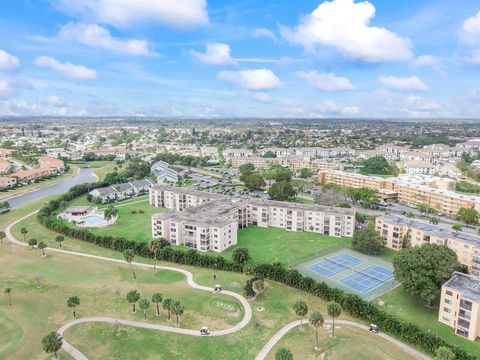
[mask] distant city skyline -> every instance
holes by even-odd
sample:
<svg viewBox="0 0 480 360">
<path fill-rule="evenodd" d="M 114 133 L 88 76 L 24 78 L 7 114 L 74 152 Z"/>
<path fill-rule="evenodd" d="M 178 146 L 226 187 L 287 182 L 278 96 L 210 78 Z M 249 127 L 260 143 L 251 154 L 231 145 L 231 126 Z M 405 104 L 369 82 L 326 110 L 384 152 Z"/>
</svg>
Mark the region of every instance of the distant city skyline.
<svg viewBox="0 0 480 360">
<path fill-rule="evenodd" d="M 324 117 L 369 118 L 477 118 L 480 110 L 480 0 L 386 1 L 333 0 L 329 1 L 260 1 L 182 0 L 177 2 L 141 0 L 20 0 L 0 3 L 0 31 L 3 40 L 0 46 L 0 115 L 91 116 L 231 117 L 275 117 L 320 118 Z"/>
</svg>

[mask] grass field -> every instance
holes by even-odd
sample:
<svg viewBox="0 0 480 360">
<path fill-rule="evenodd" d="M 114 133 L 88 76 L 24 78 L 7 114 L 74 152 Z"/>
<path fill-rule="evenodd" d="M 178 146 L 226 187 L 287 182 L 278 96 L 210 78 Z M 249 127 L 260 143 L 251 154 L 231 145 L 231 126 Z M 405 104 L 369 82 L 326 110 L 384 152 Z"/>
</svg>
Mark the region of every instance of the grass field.
<svg viewBox="0 0 480 360">
<path fill-rule="evenodd" d="M 247 247 L 253 262 L 280 262 L 284 264 L 288 264 L 294 262 L 298 263 L 316 254 L 320 255 L 329 253 L 350 246 L 352 239 L 344 237 L 340 238 L 325 236 L 310 232 L 294 232 L 273 228 L 250 227 L 238 231 L 238 245 L 225 250 L 222 254 L 230 258 L 233 251 L 236 247 Z"/>
<path fill-rule="evenodd" d="M 383 295 L 378 299 L 385 302 L 384 310 L 404 319 L 416 324 L 427 330 L 437 334 L 449 342 L 461 347 L 471 354 L 480 354 L 480 340 L 472 342 L 454 334 L 453 330 L 438 321 L 438 307 L 429 308 L 418 298 L 412 297 L 405 292 L 401 286 Z"/>
<path fill-rule="evenodd" d="M 402 360 L 411 359 L 412 356 L 401 350 L 395 345 L 373 334 L 357 328 L 345 325 L 340 325 L 336 324 L 335 338 L 331 338 L 331 325 L 326 325 L 318 330 L 320 350 L 317 351 L 313 348 L 316 346 L 315 331 L 310 327 L 306 325 L 304 331 L 297 327 L 288 332 L 276 345 L 265 359 L 270 360 L 274 360 L 275 352 L 281 347 L 289 348 L 293 352 L 294 359 L 311 360 L 323 359 L 327 360 L 370 360 L 374 359 L 395 360 Z"/>
<path fill-rule="evenodd" d="M 82 167 L 90 167 L 95 168 L 94 173 L 95 175 L 99 177 L 99 179 L 103 179 L 107 173 L 113 172 L 115 167 L 116 167 L 120 166 L 116 164 L 116 161 L 90 161 L 92 162 L 75 163 L 75 166 Z M 122 164 L 122 168 L 126 167 L 126 163 Z"/>
</svg>

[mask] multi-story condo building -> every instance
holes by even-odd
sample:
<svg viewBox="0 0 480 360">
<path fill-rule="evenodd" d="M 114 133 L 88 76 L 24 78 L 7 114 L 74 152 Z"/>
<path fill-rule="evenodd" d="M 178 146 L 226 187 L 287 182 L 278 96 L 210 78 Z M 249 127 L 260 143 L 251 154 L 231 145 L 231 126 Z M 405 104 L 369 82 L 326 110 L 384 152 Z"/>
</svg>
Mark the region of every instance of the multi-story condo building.
<svg viewBox="0 0 480 360">
<path fill-rule="evenodd" d="M 421 204 L 425 204 L 437 210 L 443 214 L 455 216 L 460 208 L 469 208 L 480 210 L 480 197 L 469 195 L 461 194 L 450 190 L 454 184 L 454 180 L 446 180 L 439 178 L 424 176 L 402 176 L 394 178 L 383 178 L 375 176 L 368 176 L 360 174 L 328 170 L 326 171 L 320 171 L 318 177 L 320 184 L 325 184 L 332 183 L 344 186 L 357 188 L 364 187 L 379 190 L 385 189 L 396 192 L 398 200 L 410 206 L 415 206 Z"/>
<path fill-rule="evenodd" d="M 453 328 L 456 334 L 464 337 L 469 340 L 473 341 L 480 336 L 480 280 L 469 275 L 458 272 L 455 272 L 449 280 L 442 286 L 439 310 L 439 321 Z"/>
<path fill-rule="evenodd" d="M 407 174 L 413 175 L 418 174 L 429 175 L 433 174 L 435 170 L 435 166 L 428 162 L 417 160 L 409 160 L 411 161 L 406 161 L 404 164 L 404 169 Z"/>
<path fill-rule="evenodd" d="M 156 207 L 164 207 L 171 211 L 152 215 L 152 234 L 154 238 L 163 237 L 175 244 L 188 246 L 203 251 L 222 251 L 237 242 L 236 231 L 232 232 L 232 228 L 244 228 L 248 226 L 271 227 L 281 228 L 291 231 L 308 231 L 330 236 L 340 237 L 344 236 L 349 237 L 353 236 L 355 225 L 355 210 L 315 205 L 310 205 L 246 198 L 235 198 L 211 194 L 184 188 L 165 186 L 157 186 L 149 190 L 150 196 L 150 204 Z M 217 235 L 209 238 L 210 234 Z"/>
<path fill-rule="evenodd" d="M 227 162 L 232 166 L 237 167 L 247 163 L 252 163 L 255 167 L 255 168 L 260 170 L 268 168 L 274 164 L 280 165 L 288 168 L 294 171 L 297 171 L 303 168 L 306 168 L 312 171 L 334 170 L 343 169 L 344 165 L 340 162 L 317 159 L 312 159 L 308 157 L 291 156 L 276 158 L 266 158 L 253 156 L 249 158 L 244 157 L 240 158 L 241 157 L 226 158 Z"/>
<path fill-rule="evenodd" d="M 224 157 L 243 158 L 249 157 L 253 156 L 253 151 L 249 149 L 245 149 L 239 148 L 240 149 L 231 148 L 230 149 L 226 149 L 222 151 L 222 153 Z"/>
<path fill-rule="evenodd" d="M 414 219 L 410 219 L 394 215 L 378 216 L 375 222 L 376 230 L 380 235 L 383 240 L 386 247 L 397 250 L 401 248 L 402 239 L 408 232 L 410 235 L 411 246 L 420 246 L 427 243 L 441 245 L 445 245 L 452 249 L 457 255 L 459 262 L 467 266 L 472 275 L 480 278 L 480 236 L 475 235 L 463 232 L 458 232 L 446 227 L 431 224 Z"/>
</svg>

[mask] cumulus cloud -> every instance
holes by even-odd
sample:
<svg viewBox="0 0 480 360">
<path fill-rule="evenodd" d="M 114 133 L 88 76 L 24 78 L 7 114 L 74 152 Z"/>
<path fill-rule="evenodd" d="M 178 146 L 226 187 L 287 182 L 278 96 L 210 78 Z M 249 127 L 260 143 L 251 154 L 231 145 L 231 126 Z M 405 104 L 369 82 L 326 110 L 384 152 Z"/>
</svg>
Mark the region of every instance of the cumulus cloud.
<svg viewBox="0 0 480 360">
<path fill-rule="evenodd" d="M 296 75 L 305 80 L 311 86 L 318 90 L 325 91 L 340 91 L 351 90 L 355 88 L 349 79 L 345 77 L 338 77 L 332 73 L 319 73 L 315 71 L 310 71 L 308 72 L 297 72 Z"/>
<path fill-rule="evenodd" d="M 258 91 L 257 92 L 245 91 L 243 94 L 245 97 L 256 100 L 262 102 L 266 103 L 271 101 L 271 99 L 270 95 L 264 92 Z"/>
<path fill-rule="evenodd" d="M 27 89 L 31 88 L 30 82 L 21 79 L 13 80 L 0 79 L 0 98 L 7 99 L 18 95 Z"/>
<path fill-rule="evenodd" d="M 379 81 L 387 87 L 395 89 L 404 90 L 416 90 L 423 91 L 428 90 L 428 86 L 421 81 L 417 76 L 405 77 L 384 76 L 380 76 Z"/>
<path fill-rule="evenodd" d="M 245 89 L 252 90 L 266 90 L 278 88 L 282 86 L 282 82 L 280 80 L 271 70 L 267 69 L 246 69 L 248 70 L 232 71 L 221 71 L 218 75 L 219 79 L 222 81 L 233 84 Z"/>
<path fill-rule="evenodd" d="M 96 24 L 75 23 L 70 22 L 62 27 L 58 35 L 61 39 L 75 41 L 81 44 L 96 48 L 114 51 L 131 55 L 148 55 L 150 52 L 148 42 L 145 40 L 131 39 L 123 40 L 112 37 L 108 29 L 105 28 Z"/>
<path fill-rule="evenodd" d="M 95 70 L 86 67 L 82 65 L 75 65 L 68 62 L 62 63 L 53 57 L 43 56 L 35 58 L 34 62 L 37 66 L 48 68 L 56 72 L 65 76 L 73 79 L 90 80 L 94 80 L 98 78 Z"/>
<path fill-rule="evenodd" d="M 334 48 L 347 57 L 368 62 L 397 61 L 410 59 L 413 55 L 411 42 L 408 38 L 402 37 L 382 27 L 371 26 L 370 22 L 375 17 L 375 7 L 368 1 L 356 3 L 352 0 L 335 0 L 323 2 L 310 14 L 301 19 L 300 24 L 293 29 L 281 26 L 281 35 L 290 43 L 302 45 L 307 51 L 315 51 L 318 46 L 325 46 Z"/>
<path fill-rule="evenodd" d="M 183 0 L 179 1 L 163 0 L 84 0 L 80 1 L 62 0 L 53 0 L 57 7 L 68 14 L 78 16 L 89 21 L 110 24 L 117 27 L 123 27 L 148 21 L 154 21 L 180 28 L 188 28 L 205 25 L 209 23 L 206 0 Z"/>
<path fill-rule="evenodd" d="M 430 55 L 421 55 L 417 57 L 412 61 L 412 65 L 419 67 L 430 67 L 439 73 L 444 73 L 444 67 L 441 60 L 438 58 L 434 56 Z"/>
<path fill-rule="evenodd" d="M 254 29 L 251 33 L 251 35 L 255 38 L 267 38 L 275 42 L 277 41 L 277 37 L 276 36 L 271 30 L 264 28 L 257 28 L 259 29 Z"/>
<path fill-rule="evenodd" d="M 11 71 L 15 70 L 19 67 L 20 63 L 19 59 L 15 56 L 5 51 L 0 49 L 0 71 Z"/>
<path fill-rule="evenodd" d="M 356 114 L 359 112 L 359 108 L 354 106 L 346 106 L 342 107 L 337 105 L 337 103 L 331 100 L 326 100 L 320 103 L 314 104 L 313 109 L 313 115 L 330 116 L 351 116 Z"/>
<path fill-rule="evenodd" d="M 442 109 L 442 105 L 435 100 L 417 96 L 412 95 L 407 97 L 405 102 L 406 110 L 410 114 L 415 116 L 419 115 L 430 115 L 435 113 Z"/>
<path fill-rule="evenodd" d="M 236 64 L 236 61 L 231 57 L 230 52 L 230 47 L 228 44 L 218 43 L 206 43 L 206 49 L 205 53 L 203 53 L 192 50 L 189 51 L 189 54 L 204 63 L 212 65 L 221 65 Z"/>
<path fill-rule="evenodd" d="M 475 15 L 468 18 L 463 22 L 460 32 L 460 37 L 461 43 L 464 48 L 464 58 L 468 63 L 475 64 L 480 64 L 480 11 Z"/>
</svg>

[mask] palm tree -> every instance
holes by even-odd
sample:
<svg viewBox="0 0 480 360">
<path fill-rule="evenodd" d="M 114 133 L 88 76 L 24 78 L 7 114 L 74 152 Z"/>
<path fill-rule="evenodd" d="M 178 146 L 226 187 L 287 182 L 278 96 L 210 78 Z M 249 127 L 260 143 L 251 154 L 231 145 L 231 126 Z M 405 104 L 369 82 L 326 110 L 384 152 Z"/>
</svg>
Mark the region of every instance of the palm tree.
<svg viewBox="0 0 480 360">
<path fill-rule="evenodd" d="M 46 256 L 45 252 L 45 248 L 47 248 L 47 244 L 45 242 L 41 241 L 38 245 L 38 248 L 42 250 L 42 256 L 44 257 Z"/>
<path fill-rule="evenodd" d="M 405 215 L 407 218 L 411 218 L 410 219 L 415 217 L 415 215 L 412 211 L 408 211 Z"/>
<path fill-rule="evenodd" d="M 24 242 L 26 242 L 26 236 L 28 232 L 28 230 L 24 227 L 22 228 L 21 228 L 20 232 L 24 237 Z"/>
<path fill-rule="evenodd" d="M 137 290 L 133 290 L 129 292 L 128 292 L 126 296 L 127 300 L 131 305 L 132 303 L 132 313 L 136 313 L 136 306 L 135 308 L 136 302 L 138 302 L 140 298 L 140 295 L 138 291 Z"/>
<path fill-rule="evenodd" d="M 132 262 L 134 259 L 135 255 L 133 250 L 129 249 L 128 249 L 124 251 L 124 258 L 126 262 L 130 265 L 134 279 L 136 280 L 136 276 L 135 272 L 133 268 Z"/>
<path fill-rule="evenodd" d="M 55 241 L 59 244 L 59 248 L 62 248 L 62 242 L 65 240 L 64 236 L 60 235 L 57 235 L 55 239 Z"/>
<path fill-rule="evenodd" d="M 277 350 L 275 354 L 275 360 L 293 360 L 293 355 L 291 351 L 287 348 L 282 347 Z"/>
<path fill-rule="evenodd" d="M 171 318 L 171 312 L 172 308 L 173 300 L 169 298 L 168 298 L 164 300 L 162 304 L 163 309 L 167 311 L 168 313 L 168 320 L 172 319 Z"/>
<path fill-rule="evenodd" d="M 439 221 L 437 217 L 433 216 L 432 216 L 429 221 L 430 223 L 434 225 L 438 225 Z"/>
<path fill-rule="evenodd" d="M 163 299 L 162 295 L 159 293 L 157 292 L 152 295 L 152 302 L 156 303 L 157 316 L 159 316 L 160 315 L 159 306 Z"/>
<path fill-rule="evenodd" d="M 149 308 L 150 304 L 149 300 L 146 298 L 142 298 L 139 302 L 139 307 L 143 310 L 144 314 L 144 320 L 147 320 L 147 309 Z"/>
<path fill-rule="evenodd" d="M 323 316 L 320 312 L 316 311 L 314 311 L 311 315 L 309 319 L 309 322 L 311 326 L 315 329 L 316 337 L 316 345 L 315 350 L 319 350 L 318 331 L 318 327 L 322 327 L 324 322 L 324 320 Z"/>
<path fill-rule="evenodd" d="M 256 295 L 257 296 L 261 294 L 264 290 L 264 281 L 260 279 L 256 280 L 252 283 L 252 288 Z"/>
<path fill-rule="evenodd" d="M 0 243 L 3 244 L 3 240 L 6 236 L 6 233 L 4 231 L 0 231 Z"/>
<path fill-rule="evenodd" d="M 42 338 L 42 346 L 44 351 L 50 354 L 53 354 L 55 359 L 57 359 L 57 353 L 61 348 L 63 343 L 63 339 L 59 334 L 55 332 L 52 332 Z"/>
<path fill-rule="evenodd" d="M 327 304 L 327 312 L 330 317 L 332 317 L 332 337 L 335 338 L 335 318 L 339 316 L 341 313 L 341 307 L 337 302 L 333 301 L 332 301 Z"/>
<path fill-rule="evenodd" d="M 75 296 L 71 296 L 73 297 L 69 297 L 67 301 L 67 305 L 69 308 L 73 308 L 73 317 L 76 318 L 76 307 L 80 305 L 80 301 L 79 297 Z"/>
<path fill-rule="evenodd" d="M 110 220 L 118 215 L 118 209 L 113 206 L 114 205 L 109 205 L 105 211 L 104 212 L 104 217 L 109 223 L 110 221 Z"/>
<path fill-rule="evenodd" d="M 161 248 L 161 244 L 160 240 L 156 239 L 153 240 L 149 242 L 149 249 L 154 255 L 154 268 L 155 270 L 157 260 L 157 256 L 158 250 L 159 252 Z"/>
<path fill-rule="evenodd" d="M 308 311 L 308 307 L 304 300 L 299 300 L 294 304 L 293 309 L 295 311 L 296 315 L 300 317 L 301 329 L 303 329 L 303 327 L 302 318 L 307 315 Z"/>
<path fill-rule="evenodd" d="M 37 240 L 35 239 L 29 239 L 28 241 L 28 245 L 31 246 L 31 247 L 33 250 L 36 244 L 37 246 Z"/>
<path fill-rule="evenodd" d="M 12 304 L 11 299 L 11 295 L 12 289 L 10 288 L 5 288 L 4 292 L 8 297 L 9 301 L 9 305 L 11 308 Z"/>
<path fill-rule="evenodd" d="M 176 315 L 176 321 L 177 327 L 179 324 L 179 315 L 182 315 L 184 311 L 184 308 L 180 301 L 174 301 L 172 304 L 172 313 Z"/>
</svg>

